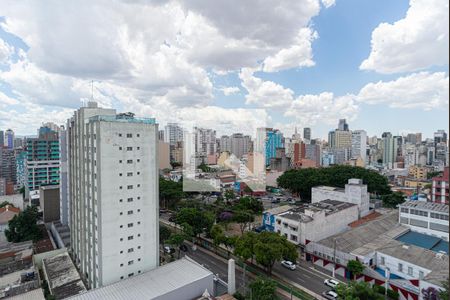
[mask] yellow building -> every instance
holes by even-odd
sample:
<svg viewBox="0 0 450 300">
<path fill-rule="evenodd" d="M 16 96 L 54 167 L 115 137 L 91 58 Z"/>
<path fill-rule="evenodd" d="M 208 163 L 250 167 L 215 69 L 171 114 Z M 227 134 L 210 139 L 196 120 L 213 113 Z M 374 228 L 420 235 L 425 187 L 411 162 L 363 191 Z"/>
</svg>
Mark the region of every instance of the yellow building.
<svg viewBox="0 0 450 300">
<path fill-rule="evenodd" d="M 409 174 L 408 172 L 409 177 L 412 177 L 416 179 L 426 180 L 428 171 L 426 167 L 412 166 L 409 169 Z"/>
<path fill-rule="evenodd" d="M 422 188 L 426 185 L 430 183 L 429 182 L 422 180 L 418 179 L 406 178 L 405 181 L 405 187 L 413 188 L 417 188 L 418 187 Z"/>
</svg>

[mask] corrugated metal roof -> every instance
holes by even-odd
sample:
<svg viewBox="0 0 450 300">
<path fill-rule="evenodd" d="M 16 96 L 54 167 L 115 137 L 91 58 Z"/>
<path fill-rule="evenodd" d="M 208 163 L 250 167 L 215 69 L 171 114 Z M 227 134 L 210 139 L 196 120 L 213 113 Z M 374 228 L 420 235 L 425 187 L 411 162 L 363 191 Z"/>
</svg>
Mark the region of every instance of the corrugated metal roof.
<svg viewBox="0 0 450 300">
<path fill-rule="evenodd" d="M 107 299 L 111 300 L 118 299 L 152 299 L 187 285 L 191 283 L 213 275 L 214 274 L 188 257 L 185 257 L 177 261 L 165 265 L 158 268 L 136 276 L 90 291 L 86 293 L 69 298 L 72 300 L 88 300 Z"/>
</svg>

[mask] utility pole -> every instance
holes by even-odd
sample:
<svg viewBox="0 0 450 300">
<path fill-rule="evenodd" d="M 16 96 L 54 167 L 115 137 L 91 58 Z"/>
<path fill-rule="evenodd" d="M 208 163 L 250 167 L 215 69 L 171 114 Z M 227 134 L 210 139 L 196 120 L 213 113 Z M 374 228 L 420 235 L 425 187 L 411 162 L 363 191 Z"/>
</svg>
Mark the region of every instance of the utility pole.
<svg viewBox="0 0 450 300">
<path fill-rule="evenodd" d="M 385 273 L 386 278 L 385 285 L 385 298 L 386 300 L 388 299 L 387 296 L 388 285 L 390 274 L 390 270 L 387 266 L 386 268 Z"/>
<path fill-rule="evenodd" d="M 336 248 L 337 240 L 338 239 L 334 238 L 333 255 L 333 264 L 332 277 L 335 278 L 336 261 Z"/>
</svg>

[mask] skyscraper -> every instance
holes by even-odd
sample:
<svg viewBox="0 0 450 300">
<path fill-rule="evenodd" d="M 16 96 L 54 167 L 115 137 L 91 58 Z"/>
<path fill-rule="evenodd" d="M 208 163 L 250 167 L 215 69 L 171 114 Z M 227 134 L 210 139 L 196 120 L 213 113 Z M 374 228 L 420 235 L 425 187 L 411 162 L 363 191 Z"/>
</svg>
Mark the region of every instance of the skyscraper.
<svg viewBox="0 0 450 300">
<path fill-rule="evenodd" d="M 435 144 L 442 143 L 447 143 L 447 132 L 446 134 L 445 130 L 438 130 L 438 131 L 434 133 L 434 142 Z"/>
<path fill-rule="evenodd" d="M 231 153 L 233 153 L 237 158 L 241 158 L 243 155 L 248 153 L 249 151 L 251 141 L 250 136 L 245 136 L 241 133 L 236 133 L 231 135 L 230 139 L 231 149 Z"/>
<path fill-rule="evenodd" d="M 199 155 L 206 158 L 208 155 L 212 155 L 216 153 L 217 152 L 216 139 L 216 131 L 212 129 L 199 128 L 195 127 L 194 130 L 195 148 L 195 152 Z"/>
<path fill-rule="evenodd" d="M 311 139 L 311 128 L 304 128 L 303 131 L 303 136 L 305 141 L 310 141 Z"/>
<path fill-rule="evenodd" d="M 180 144 L 178 143 L 183 141 L 183 128 L 176 123 L 169 123 L 165 126 L 163 135 L 165 143 L 169 143 L 170 153 L 170 161 L 172 162 L 176 161 L 174 157 L 174 153 L 176 150 L 176 146 Z"/>
<path fill-rule="evenodd" d="M 7 147 L 9 149 L 13 149 L 14 147 L 14 141 L 15 135 L 13 130 L 9 129 L 5 131 L 4 136 L 4 147 Z"/>
<path fill-rule="evenodd" d="M 269 128 L 265 128 L 265 144 L 264 146 L 265 150 L 265 154 L 266 166 L 270 164 L 270 159 L 276 157 L 276 149 L 279 148 L 283 148 L 283 134 L 277 129 Z"/>
<path fill-rule="evenodd" d="M 383 165 L 389 169 L 393 168 L 395 157 L 396 149 L 395 151 L 394 139 L 391 133 L 389 132 L 385 132 L 382 134 L 383 146 Z"/>
<path fill-rule="evenodd" d="M 68 122 L 67 135 L 68 153 L 68 179 L 70 206 L 71 251 L 74 260 L 89 287 L 96 288 L 151 270 L 159 265 L 159 257 L 158 152 L 158 126 L 154 119 L 135 118 L 132 113 L 116 114 L 116 110 L 99 108 L 95 102 L 89 102 L 87 107 L 80 108 Z"/>
<path fill-rule="evenodd" d="M 366 161 L 367 147 L 367 135 L 366 131 L 362 130 L 356 130 L 352 132 L 352 158 L 357 159 L 358 157 L 362 159 L 365 163 Z"/>
<path fill-rule="evenodd" d="M 346 119 L 339 119 L 338 130 L 343 131 L 348 131 L 349 129 L 349 127 L 346 121 Z"/>
<path fill-rule="evenodd" d="M 0 150 L 4 145 L 4 131 L 0 130 Z"/>
<path fill-rule="evenodd" d="M 231 153 L 231 141 L 230 136 L 224 135 L 220 137 L 219 142 L 220 152 L 227 152 Z"/>
</svg>

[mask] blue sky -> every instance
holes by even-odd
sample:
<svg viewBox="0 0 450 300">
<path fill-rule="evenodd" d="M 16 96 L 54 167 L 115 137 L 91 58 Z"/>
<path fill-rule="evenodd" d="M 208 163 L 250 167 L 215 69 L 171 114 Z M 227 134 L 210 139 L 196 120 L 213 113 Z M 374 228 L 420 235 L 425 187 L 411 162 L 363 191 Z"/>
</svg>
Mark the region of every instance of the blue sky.
<svg viewBox="0 0 450 300">
<path fill-rule="evenodd" d="M 421 132 L 430 137 L 436 129 L 447 128 L 448 120 L 448 0 L 382 1 L 291 1 L 268 5 L 261 0 L 252 0 L 247 2 L 219 1 L 214 6 L 191 0 L 161 1 L 153 5 L 115 1 L 109 6 L 107 1 L 99 0 L 90 9 L 88 1 L 80 1 L 74 9 L 71 4 L 45 2 L 41 5 L 21 5 L 5 0 L 0 30 L 0 128 L 12 127 L 20 134 L 33 134 L 41 122 L 50 121 L 61 123 L 80 105 L 80 99 L 90 99 L 90 81 L 95 81 L 94 98 L 104 106 L 111 106 L 119 110 L 132 110 L 141 115 L 153 115 L 162 123 L 184 119 L 198 119 L 210 114 L 235 122 L 237 132 L 242 123 L 236 108 L 265 109 L 270 117 L 269 125 L 278 127 L 288 135 L 295 127 L 312 127 L 314 137 L 325 138 L 328 131 L 336 127 L 338 118 L 348 118 L 351 129 L 365 129 L 369 135 L 379 135 L 386 130 L 394 133 Z"/>
</svg>

